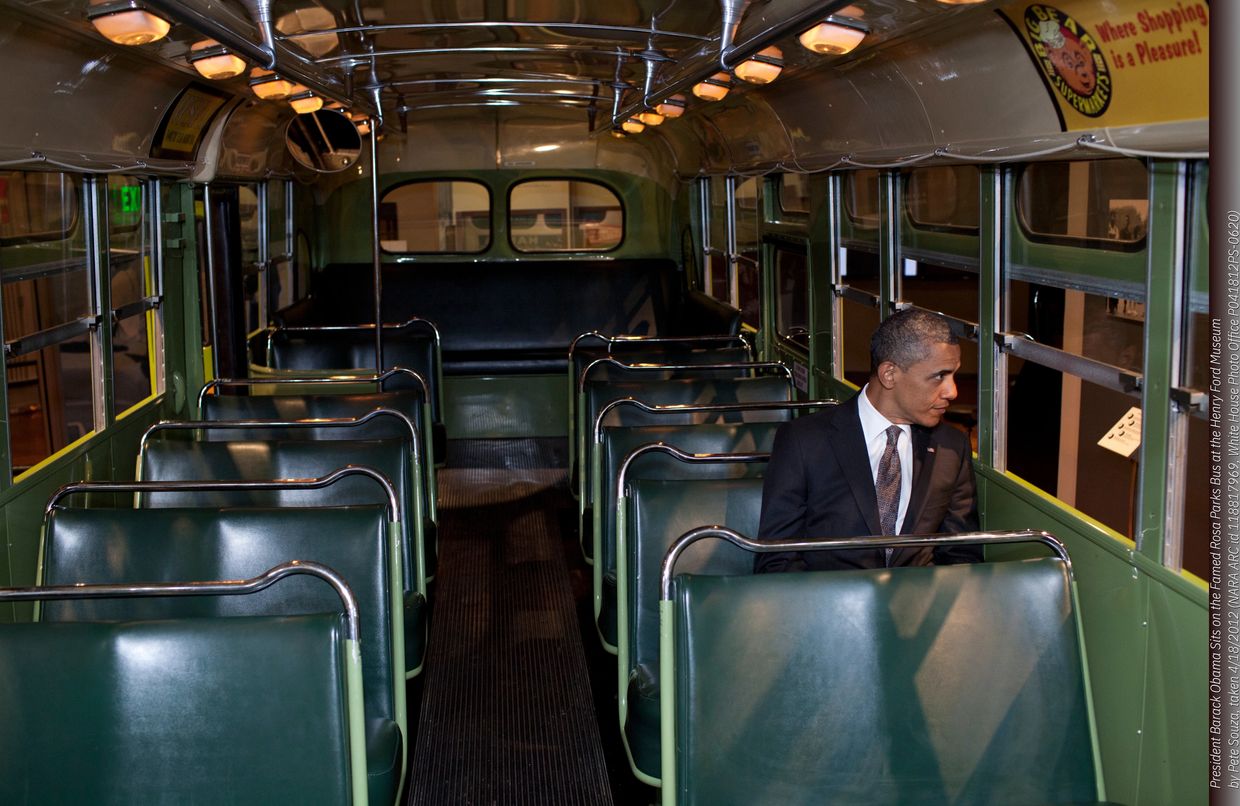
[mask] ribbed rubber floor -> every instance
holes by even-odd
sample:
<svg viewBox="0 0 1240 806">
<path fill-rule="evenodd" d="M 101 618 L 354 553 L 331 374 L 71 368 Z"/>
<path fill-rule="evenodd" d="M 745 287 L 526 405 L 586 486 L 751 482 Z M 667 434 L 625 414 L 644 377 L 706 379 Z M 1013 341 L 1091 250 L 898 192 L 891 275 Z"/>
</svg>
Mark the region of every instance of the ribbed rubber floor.
<svg viewBox="0 0 1240 806">
<path fill-rule="evenodd" d="M 547 466 L 560 463 L 561 444 L 530 440 L 477 440 L 449 443 L 448 466 L 440 471 L 440 559 L 417 742 L 413 755 L 409 804 L 609 804 L 613 803 L 558 526 L 560 511 L 567 499 L 565 470 Z"/>
</svg>

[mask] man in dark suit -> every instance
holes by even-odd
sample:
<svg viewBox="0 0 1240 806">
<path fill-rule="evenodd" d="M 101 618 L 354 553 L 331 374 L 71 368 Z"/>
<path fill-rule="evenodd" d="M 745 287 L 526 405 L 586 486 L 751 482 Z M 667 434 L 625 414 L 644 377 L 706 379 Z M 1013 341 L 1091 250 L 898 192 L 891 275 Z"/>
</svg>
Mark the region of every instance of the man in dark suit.
<svg viewBox="0 0 1240 806">
<path fill-rule="evenodd" d="M 788 422 L 777 433 L 765 479 L 759 540 L 966 532 L 978 530 L 976 491 L 968 437 L 942 420 L 956 393 L 954 377 L 960 365 L 960 347 L 946 320 L 938 315 L 911 308 L 894 314 L 882 323 L 871 339 L 871 377 L 860 393 L 834 408 Z M 980 546 L 768 553 L 756 555 L 756 571 L 815 570 L 923 565 L 981 561 Z"/>
</svg>

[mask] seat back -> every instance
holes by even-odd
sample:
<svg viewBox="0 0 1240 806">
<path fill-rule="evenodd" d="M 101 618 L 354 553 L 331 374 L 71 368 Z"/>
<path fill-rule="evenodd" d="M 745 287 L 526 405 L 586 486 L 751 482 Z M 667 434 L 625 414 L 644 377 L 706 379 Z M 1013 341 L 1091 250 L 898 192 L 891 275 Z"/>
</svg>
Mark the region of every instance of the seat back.
<svg viewBox="0 0 1240 806">
<path fill-rule="evenodd" d="M 352 769 L 346 643 L 338 599 L 331 613 L 277 617 L 166 619 L 147 621 L 0 624 L 0 779 L 0 801 L 9 804 L 80 804 L 197 803 L 205 799 L 234 804 L 308 803 L 365 803 L 354 799 L 354 785 L 366 781 L 365 771 Z"/>
<path fill-rule="evenodd" d="M 582 506 L 592 505 L 592 484 L 586 442 L 599 414 L 606 405 L 615 400 L 631 397 L 652 405 L 708 403 L 743 403 L 765 401 L 791 401 L 796 397 L 790 378 L 782 376 L 681 379 L 660 379 L 645 381 L 611 381 L 586 383 L 579 401 L 577 435 L 577 456 L 581 457 L 578 475 L 578 493 Z M 787 419 L 787 411 L 767 410 L 747 412 L 664 414 L 654 415 L 635 409 L 613 410 L 613 418 L 603 425 L 653 425 L 674 422 L 766 422 Z"/>
<path fill-rule="evenodd" d="M 290 507 L 251 509 L 182 507 L 121 509 L 53 507 L 45 524 L 40 585 L 71 585 L 80 582 L 123 584 L 201 579 L 246 579 L 289 559 L 318 562 L 335 570 L 350 585 L 358 604 L 365 713 L 368 720 L 388 719 L 398 724 L 406 738 L 404 631 L 398 572 L 391 560 L 392 549 L 384 507 L 371 505 L 340 507 Z M 122 621 L 235 616 L 287 616 L 331 610 L 339 601 L 330 587 L 310 577 L 292 577 L 264 591 L 246 596 L 58 600 L 42 604 L 41 618 L 46 621 Z"/>
<path fill-rule="evenodd" d="M 245 480 L 266 479 L 321 478 L 349 464 L 372 468 L 388 478 L 397 491 L 400 505 L 400 566 L 404 590 L 426 595 L 426 550 L 417 521 L 420 516 L 412 458 L 407 439 L 341 440 L 329 443 L 294 440 L 207 442 L 168 438 L 147 440 L 139 458 L 139 479 L 150 481 Z M 145 493 L 138 501 L 144 507 L 300 507 L 386 504 L 386 492 L 371 479 L 358 476 L 344 479 L 321 490 L 297 489 L 256 490 L 243 492 L 203 490 Z"/>
<path fill-rule="evenodd" d="M 664 697 L 674 696 L 674 765 L 664 747 L 664 802 L 685 804 L 894 803 L 1079 803 L 1099 800 L 1100 792 L 1075 599 L 1064 561 L 1049 558 L 1013 562 L 729 577 L 686 575 L 675 578 L 667 611 L 671 633 L 664 645 Z"/>
</svg>

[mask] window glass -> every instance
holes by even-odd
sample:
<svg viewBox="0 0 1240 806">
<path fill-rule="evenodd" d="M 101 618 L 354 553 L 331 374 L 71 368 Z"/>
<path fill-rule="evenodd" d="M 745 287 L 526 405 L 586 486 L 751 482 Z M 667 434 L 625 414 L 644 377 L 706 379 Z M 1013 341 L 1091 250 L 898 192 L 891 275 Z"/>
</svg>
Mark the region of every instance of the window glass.
<svg viewBox="0 0 1240 806">
<path fill-rule="evenodd" d="M 979 278 L 976 273 L 942 266 L 924 261 L 904 260 L 902 264 L 901 299 L 928 310 L 939 312 L 951 317 L 974 323 L 978 322 L 979 300 Z"/>
<path fill-rule="evenodd" d="M 844 205 L 846 214 L 855 224 L 867 228 L 876 228 L 879 223 L 879 175 L 877 169 L 866 169 L 846 173 L 844 177 Z"/>
<path fill-rule="evenodd" d="M 775 251 L 775 272 L 776 294 L 774 301 L 777 333 L 802 348 L 809 349 L 809 280 L 807 254 L 801 250 L 777 247 Z"/>
<path fill-rule="evenodd" d="M 76 177 L 60 173 L 35 173 L 11 171 L 0 173 L 0 242 L 13 243 L 41 240 L 62 240 L 68 236 L 76 221 L 79 208 L 77 195 L 66 188 L 67 184 L 78 185 Z"/>
<path fill-rule="evenodd" d="M 270 298 L 275 310 L 281 310 L 296 300 L 293 278 L 293 269 L 291 261 L 287 259 L 291 244 L 287 230 L 286 209 L 286 183 L 281 180 L 273 180 L 268 183 L 267 199 L 268 205 L 269 258 L 272 263 L 272 270 L 268 272 L 270 288 Z"/>
<path fill-rule="evenodd" d="M 93 394 L 89 336 L 82 332 L 43 349 L 19 340 L 86 317 L 93 312 L 91 282 L 86 261 L 84 230 L 77 215 L 82 206 L 83 186 L 79 178 L 60 173 L 42 174 L 12 172 L 1 175 L 5 181 L 0 190 L 0 231 L 7 237 L 0 239 L 3 339 L 15 348 L 7 357 L 7 385 L 10 448 L 15 474 L 34 465 L 93 428 Z"/>
<path fill-rule="evenodd" d="M 264 278 L 263 268 L 259 266 L 259 228 L 261 212 L 256 187 L 249 185 L 243 185 L 238 188 L 238 199 L 241 230 L 241 261 L 243 277 L 242 283 L 246 334 L 252 334 L 266 325 L 265 299 L 263 294 Z"/>
<path fill-rule="evenodd" d="M 1007 416 L 1007 466 L 1010 471 L 1124 535 L 1132 537 L 1138 461 L 1121 456 L 1096 444 L 1132 407 L 1138 406 L 1140 400 L 1031 362 L 1009 357 L 1010 389 Z"/>
<path fill-rule="evenodd" d="M 737 264 L 738 307 L 742 310 L 742 321 L 755 328 L 760 328 L 761 300 L 761 279 L 759 263 L 760 181 L 756 176 L 737 183 L 735 195 L 736 247 L 740 259 Z"/>
<path fill-rule="evenodd" d="M 113 313 L 112 338 L 114 413 L 119 414 L 152 394 L 148 333 L 150 325 L 147 307 L 139 303 L 153 294 L 150 275 L 151 246 L 146 225 L 146 186 L 136 177 L 113 175 L 108 178 L 108 239 L 111 299 Z"/>
<path fill-rule="evenodd" d="M 1209 509 L 1210 501 L 1207 492 L 1210 488 L 1211 461 L 1208 443 L 1209 439 L 1209 426 L 1206 420 L 1198 417 L 1189 417 L 1185 474 L 1183 526 L 1183 551 L 1181 560 L 1182 568 L 1203 580 L 1209 580 L 1211 575 L 1210 539 L 1211 527 Z"/>
<path fill-rule="evenodd" d="M 950 165 L 914 169 L 907 174 L 905 200 L 909 217 L 913 224 L 923 228 L 976 232 L 979 226 L 979 169 L 972 165 Z"/>
<path fill-rule="evenodd" d="M 809 180 L 807 174 L 785 173 L 780 176 L 779 185 L 779 199 L 780 209 L 785 213 L 809 213 Z"/>
<path fill-rule="evenodd" d="M 707 262 L 708 272 L 708 293 L 716 299 L 731 303 L 731 285 L 728 270 L 728 262 L 725 254 L 728 248 L 727 229 L 727 198 L 726 183 L 724 177 L 713 177 L 708 180 L 708 213 L 709 223 L 708 244 L 710 248 Z"/>
<path fill-rule="evenodd" d="M 1034 163 L 1026 166 L 1019 179 L 1017 193 L 1018 218 L 1023 229 L 1033 240 L 1110 248 L 1138 248 L 1144 243 L 1149 213 L 1148 176 L 1144 163 L 1134 159 L 1108 159 L 1104 160 Z"/>
<path fill-rule="evenodd" d="M 1135 372 L 1142 372 L 1143 353 L 1144 304 L 1132 299 L 1106 296 L 1017 281 L 1008 281 L 1009 321 L 1006 331 L 1026 334 L 1039 343 Z"/>
<path fill-rule="evenodd" d="M 838 310 L 841 318 L 843 373 L 843 378 L 859 387 L 865 385 L 870 373 L 870 355 L 869 350 L 871 336 L 880 323 L 879 311 L 872 306 L 861 304 L 847 298 L 841 298 Z"/>
<path fill-rule="evenodd" d="M 561 251 L 606 251 L 619 245 L 623 237 L 624 217 L 620 199 L 608 188 L 598 183 L 572 180 L 531 180 L 515 185 L 510 193 L 509 206 L 510 238 L 515 249 L 524 252 Z"/>
<path fill-rule="evenodd" d="M 1208 163 L 1193 165 L 1193 201 L 1191 212 L 1188 264 L 1188 286 L 1184 296 L 1188 309 L 1184 318 L 1185 332 L 1182 342 L 1181 376 L 1178 385 L 1201 391 L 1210 389 L 1210 325 L 1208 313 L 1209 272 L 1208 268 L 1209 234 L 1206 201 L 1208 197 Z M 1211 464 L 1208 448 L 1209 428 L 1203 412 L 1187 418 L 1188 435 L 1184 485 L 1183 540 L 1182 567 L 1205 581 L 1210 578 L 1209 538 L 1211 533 L 1208 496 L 1200 492 L 1209 489 Z"/>
<path fill-rule="evenodd" d="M 879 260 L 876 253 L 855 249 L 841 249 L 840 272 L 843 284 L 865 291 L 876 296 L 880 294 L 880 283 Z"/>
<path fill-rule="evenodd" d="M 488 188 L 481 183 L 470 181 L 417 181 L 400 185 L 385 192 L 380 201 L 379 220 L 381 246 L 384 251 L 396 253 L 474 253 L 483 251 L 489 246 L 491 238 L 491 203 Z"/>
</svg>

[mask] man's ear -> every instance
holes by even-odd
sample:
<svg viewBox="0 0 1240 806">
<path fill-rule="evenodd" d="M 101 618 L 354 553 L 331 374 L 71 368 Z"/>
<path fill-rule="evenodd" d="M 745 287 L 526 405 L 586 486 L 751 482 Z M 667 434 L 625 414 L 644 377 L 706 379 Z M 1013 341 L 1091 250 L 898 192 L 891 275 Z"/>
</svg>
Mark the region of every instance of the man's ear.
<svg viewBox="0 0 1240 806">
<path fill-rule="evenodd" d="M 889 390 L 893 388 L 896 382 L 896 377 L 899 371 L 899 367 L 893 361 L 884 361 L 879 365 L 877 373 L 877 380 L 884 389 Z"/>
</svg>

